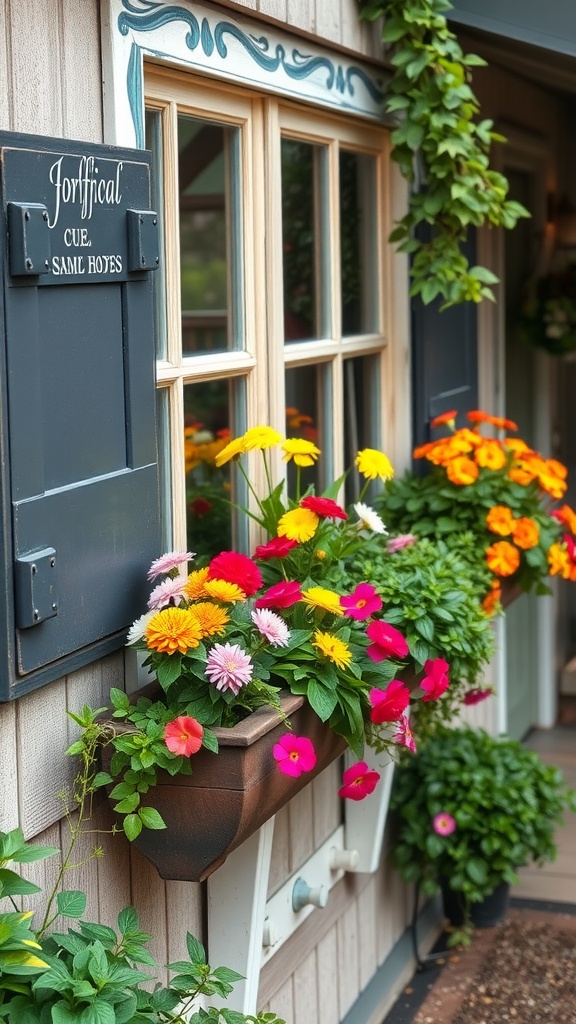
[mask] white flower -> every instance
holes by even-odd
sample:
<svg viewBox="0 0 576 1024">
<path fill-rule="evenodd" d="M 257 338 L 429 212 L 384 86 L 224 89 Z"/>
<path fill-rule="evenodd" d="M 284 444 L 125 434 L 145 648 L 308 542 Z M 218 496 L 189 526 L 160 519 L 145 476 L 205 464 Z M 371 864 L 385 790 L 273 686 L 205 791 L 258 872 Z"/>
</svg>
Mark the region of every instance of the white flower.
<svg viewBox="0 0 576 1024">
<path fill-rule="evenodd" d="M 360 520 L 359 529 L 366 529 L 376 533 L 387 534 L 388 532 L 382 520 L 376 511 L 372 508 L 364 503 L 358 502 L 353 506 Z"/>
<path fill-rule="evenodd" d="M 134 643 L 144 638 L 147 625 L 157 612 L 154 609 L 144 614 L 133 623 L 128 632 L 126 643 L 129 645 Z"/>
</svg>

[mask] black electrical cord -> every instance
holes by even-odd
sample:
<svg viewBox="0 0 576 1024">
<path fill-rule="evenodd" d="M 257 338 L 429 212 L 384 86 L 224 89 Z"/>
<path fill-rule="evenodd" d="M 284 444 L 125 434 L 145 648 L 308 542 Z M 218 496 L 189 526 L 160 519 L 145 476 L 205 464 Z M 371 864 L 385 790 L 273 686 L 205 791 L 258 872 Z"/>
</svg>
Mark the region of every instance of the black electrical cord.
<svg viewBox="0 0 576 1024">
<path fill-rule="evenodd" d="M 449 949 L 430 953 L 421 958 L 418 950 L 417 927 L 417 923 L 420 889 L 419 880 L 415 886 L 413 912 L 411 926 L 411 931 L 413 951 L 416 962 L 418 973 L 431 968 L 440 960 L 445 958 L 451 954 Z"/>
</svg>

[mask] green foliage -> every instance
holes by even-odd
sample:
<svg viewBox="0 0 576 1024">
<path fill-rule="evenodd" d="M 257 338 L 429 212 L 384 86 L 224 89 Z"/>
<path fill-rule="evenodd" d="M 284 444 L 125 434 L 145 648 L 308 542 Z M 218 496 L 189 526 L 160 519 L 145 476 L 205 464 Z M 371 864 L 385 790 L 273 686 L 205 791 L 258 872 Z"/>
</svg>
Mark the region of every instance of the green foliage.
<svg viewBox="0 0 576 1024">
<path fill-rule="evenodd" d="M 159 968 L 146 947 L 152 936 L 141 931 L 136 910 L 128 906 L 117 917 L 117 933 L 112 927 L 80 920 L 76 928 L 45 936 L 43 925 L 39 931 L 32 928 L 33 911 L 0 912 L 0 1019 L 9 1024 L 199 1024 L 203 1021 L 226 1024 L 286 1024 L 273 1013 L 260 1013 L 254 1016 L 223 1008 L 196 1009 L 198 996 L 227 998 L 240 975 L 226 967 L 211 968 L 207 963 L 204 947 L 193 935 L 186 934 L 188 959 L 167 965 L 171 975 L 167 986 L 157 983 L 152 990 L 142 988 L 143 984 L 155 980 L 136 965 Z M 20 829 L 0 834 L 0 899 L 29 894 L 40 890 L 3 865 L 11 861 L 24 863 L 50 856 L 60 851 L 26 843 Z M 71 918 L 82 917 L 86 904 L 85 894 L 74 891 L 51 892 L 48 903 L 56 902 L 59 914 Z"/>
<path fill-rule="evenodd" d="M 462 940 L 470 930 L 469 917 L 470 905 L 483 900 L 502 881 L 512 883 L 517 882 L 516 869 L 532 862 L 541 863 L 555 857 L 554 831 L 566 807 L 576 811 L 576 793 L 567 786 L 559 769 L 544 763 L 538 755 L 508 737 L 492 738 L 485 731 L 465 727 L 456 729 L 439 728 L 433 737 L 422 744 L 416 757 L 404 761 L 396 772 L 391 803 L 396 815 L 393 858 L 405 882 L 419 882 L 424 893 L 433 894 L 440 879 L 446 879 L 451 889 L 461 894 L 467 918 L 463 933 L 453 935 L 453 944 Z M 446 812 L 456 820 L 456 829 L 449 835 L 437 835 L 433 828 L 433 817 Z"/>
<path fill-rule="evenodd" d="M 399 114 L 399 125 L 392 134 L 393 156 L 405 178 L 412 182 L 422 174 L 424 189 L 412 191 L 408 212 L 393 231 L 390 241 L 399 243 L 399 251 L 412 254 L 412 295 L 419 295 L 426 304 L 440 297 L 445 307 L 464 301 L 480 302 L 484 298 L 495 298 L 490 286 L 499 280 L 484 266 L 471 266 L 461 250 L 469 228 L 491 225 L 513 228 L 519 218 L 530 215 L 521 204 L 507 198 L 509 185 L 505 177 L 489 167 L 491 143 L 506 141 L 493 131 L 493 121 L 486 119 L 478 120 L 479 104 L 470 86 L 472 67 L 485 65 L 480 57 L 464 54 L 454 34 L 448 27 L 445 14 L 453 5 L 446 0 L 368 0 L 362 5 L 361 17 L 370 21 L 385 17 L 382 33 L 394 71 L 385 100 L 386 111 Z M 431 225 L 430 238 L 425 241 L 415 238 L 416 228 Z"/>
<path fill-rule="evenodd" d="M 491 574 L 485 566 L 477 565 L 472 569 L 475 540 L 471 534 L 457 534 L 445 539 L 423 539 L 390 554 L 381 540 L 368 542 L 351 564 L 354 575 L 370 579 L 384 602 L 385 618 L 405 636 L 409 646 L 412 668 L 418 675 L 428 659 L 443 658 L 450 664 L 450 687 L 439 701 L 424 703 L 418 700 L 412 708 L 419 736 L 426 735 L 438 720 L 449 720 L 458 710 L 466 689 L 477 686 L 483 670 L 493 654 L 493 635 L 489 620 L 481 608 L 481 600 L 488 588 Z"/>
</svg>

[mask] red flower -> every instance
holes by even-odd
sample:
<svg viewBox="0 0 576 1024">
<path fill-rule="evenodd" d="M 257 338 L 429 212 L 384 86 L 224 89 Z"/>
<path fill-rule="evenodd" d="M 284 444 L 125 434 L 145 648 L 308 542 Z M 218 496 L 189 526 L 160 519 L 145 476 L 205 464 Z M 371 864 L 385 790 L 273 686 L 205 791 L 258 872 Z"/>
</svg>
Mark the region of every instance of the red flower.
<svg viewBox="0 0 576 1024">
<path fill-rule="evenodd" d="M 293 548 L 298 546 L 298 542 L 287 538 L 278 536 L 273 538 L 265 544 L 257 546 L 254 553 L 254 558 L 265 560 L 273 557 L 284 558 Z"/>
<path fill-rule="evenodd" d="M 341 596 L 340 603 L 345 610 L 345 614 L 357 620 L 365 619 L 382 608 L 382 600 L 377 593 L 374 587 L 366 581 L 357 585 L 353 593 L 348 596 Z"/>
<path fill-rule="evenodd" d="M 381 620 L 375 620 L 369 624 L 366 634 L 372 642 L 367 649 L 368 656 L 375 662 L 381 661 L 393 655 L 403 657 L 409 653 L 408 645 L 401 633 L 389 624 Z"/>
<path fill-rule="evenodd" d="M 361 800 L 373 792 L 381 776 L 377 771 L 368 769 L 366 762 L 360 761 L 346 769 L 343 774 L 343 785 L 338 792 L 339 796 L 357 801 Z"/>
<path fill-rule="evenodd" d="M 322 497 L 311 496 L 304 497 L 300 502 L 301 507 L 309 509 L 319 516 L 337 518 L 344 520 L 348 519 L 347 514 L 341 506 L 331 499 Z"/>
<path fill-rule="evenodd" d="M 164 741 L 171 752 L 178 755 L 189 756 L 197 752 L 202 744 L 203 728 L 195 718 L 188 716 L 179 716 L 164 727 Z"/>
<path fill-rule="evenodd" d="M 191 513 L 200 517 L 206 515 L 213 507 L 211 502 L 202 496 L 199 496 L 190 503 L 188 507 Z"/>
<path fill-rule="evenodd" d="M 421 701 L 425 702 L 438 699 L 445 691 L 448 687 L 449 683 L 448 671 L 449 665 L 446 661 L 440 658 L 426 660 L 424 667 L 425 675 L 419 686 L 426 692 Z"/>
<path fill-rule="evenodd" d="M 449 425 L 454 426 L 454 422 L 458 413 L 457 410 L 450 410 L 435 417 L 430 423 L 431 429 L 442 425 Z"/>
<path fill-rule="evenodd" d="M 223 551 L 212 559 L 209 566 L 208 579 L 220 579 L 239 586 L 247 596 L 251 596 L 262 586 L 262 578 L 260 570 L 253 560 L 244 554 L 233 551 Z"/>
<path fill-rule="evenodd" d="M 463 700 L 464 705 L 474 705 L 484 700 L 493 694 L 494 690 L 490 687 L 485 689 L 479 688 L 475 688 L 470 690 L 464 695 Z"/>
<path fill-rule="evenodd" d="M 273 585 L 261 596 L 255 602 L 255 607 L 278 608 L 287 608 L 299 601 L 302 595 L 300 583 L 296 581 L 282 581 Z"/>
<path fill-rule="evenodd" d="M 373 687 L 370 692 L 369 697 L 372 708 L 370 715 L 371 721 L 377 724 L 396 721 L 401 717 L 408 706 L 410 701 L 410 690 L 401 680 L 392 680 L 384 691 Z"/>
</svg>

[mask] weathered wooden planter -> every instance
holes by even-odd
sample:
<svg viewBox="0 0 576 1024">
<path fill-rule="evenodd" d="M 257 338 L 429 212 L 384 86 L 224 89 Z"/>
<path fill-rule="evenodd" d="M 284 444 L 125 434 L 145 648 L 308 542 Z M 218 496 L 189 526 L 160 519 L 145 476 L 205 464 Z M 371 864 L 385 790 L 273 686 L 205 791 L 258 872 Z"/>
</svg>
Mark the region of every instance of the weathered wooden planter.
<svg viewBox="0 0 576 1024">
<path fill-rule="evenodd" d="M 161 877 L 173 880 L 202 881 L 218 868 L 232 852 L 346 749 L 346 743 L 318 718 L 303 697 L 288 695 L 282 699 L 282 706 L 295 734 L 307 736 L 314 744 L 317 760 L 314 770 L 293 778 L 283 774 L 278 768 L 272 753 L 273 746 L 288 729 L 273 709 L 262 707 L 232 729 L 215 728 L 219 744 L 218 755 L 203 749 L 191 757 L 192 775 L 171 776 L 162 770 L 158 774 L 158 785 L 150 792 L 150 802 L 161 814 L 167 826 L 165 830 L 143 829 L 133 845 L 155 865 Z M 114 721 L 114 728 L 120 732 L 123 727 Z"/>
<path fill-rule="evenodd" d="M 502 581 L 501 588 L 501 604 L 504 610 L 508 607 L 521 596 L 524 592 L 520 586 L 510 580 L 507 579 Z"/>
</svg>

